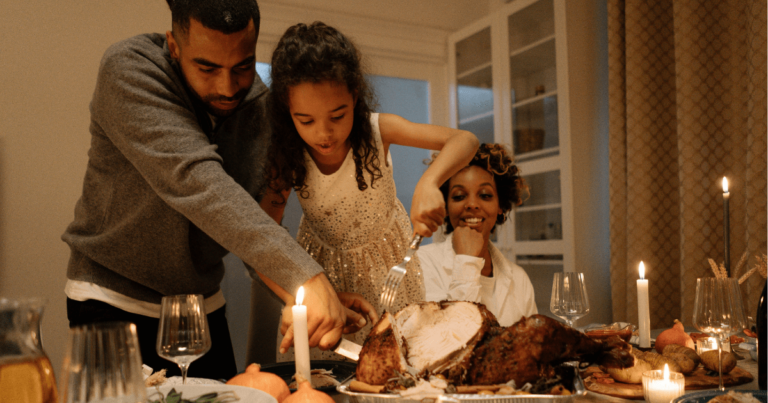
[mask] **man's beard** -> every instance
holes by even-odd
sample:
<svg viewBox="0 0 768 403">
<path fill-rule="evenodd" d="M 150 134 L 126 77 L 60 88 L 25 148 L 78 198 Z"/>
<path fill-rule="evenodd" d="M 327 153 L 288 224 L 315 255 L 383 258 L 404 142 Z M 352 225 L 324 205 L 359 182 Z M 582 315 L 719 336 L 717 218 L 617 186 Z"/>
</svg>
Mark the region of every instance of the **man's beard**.
<svg viewBox="0 0 768 403">
<path fill-rule="evenodd" d="M 210 103 L 218 101 L 230 101 L 237 100 L 241 102 L 247 94 L 250 88 L 244 88 L 240 90 L 232 97 L 228 97 L 220 95 L 213 95 L 213 94 L 202 96 L 190 85 L 180 66 L 178 70 L 182 70 L 181 78 L 182 77 L 187 88 L 194 98 L 203 103 L 207 112 L 217 117 L 221 118 L 229 116 L 239 108 L 241 104 L 239 102 L 236 108 L 224 110 L 215 107 Z M 177 59 L 173 60 L 178 63 Z"/>
<path fill-rule="evenodd" d="M 197 98 L 202 101 L 209 113 L 217 117 L 225 117 L 229 116 L 239 108 L 243 99 L 247 95 L 249 88 L 243 88 L 236 93 L 233 97 L 228 97 L 220 95 L 208 95 L 201 97 L 196 91 L 192 91 Z M 238 106 L 232 109 L 224 110 L 214 107 L 212 102 L 224 101 L 228 102 L 233 101 L 238 101 Z"/>
</svg>

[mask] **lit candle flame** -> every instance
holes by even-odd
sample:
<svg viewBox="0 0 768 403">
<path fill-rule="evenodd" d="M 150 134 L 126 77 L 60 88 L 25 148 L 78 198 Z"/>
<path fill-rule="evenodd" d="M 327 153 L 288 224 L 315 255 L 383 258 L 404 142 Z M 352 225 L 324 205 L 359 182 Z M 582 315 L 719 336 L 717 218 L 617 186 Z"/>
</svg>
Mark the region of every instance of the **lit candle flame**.
<svg viewBox="0 0 768 403">
<path fill-rule="evenodd" d="M 304 289 L 302 285 L 297 292 L 296 301 L 296 305 L 302 305 L 302 304 L 304 297 Z"/>
<path fill-rule="evenodd" d="M 639 265 L 639 275 L 641 280 L 643 280 L 644 279 L 645 269 L 644 263 L 641 261 Z"/>
<path fill-rule="evenodd" d="M 728 182 L 726 177 L 723 177 L 722 183 L 723 193 L 727 193 L 729 192 L 728 187 Z"/>
<path fill-rule="evenodd" d="M 663 371 L 663 379 L 665 382 L 669 381 L 670 376 L 668 364 L 665 364 Z"/>
</svg>

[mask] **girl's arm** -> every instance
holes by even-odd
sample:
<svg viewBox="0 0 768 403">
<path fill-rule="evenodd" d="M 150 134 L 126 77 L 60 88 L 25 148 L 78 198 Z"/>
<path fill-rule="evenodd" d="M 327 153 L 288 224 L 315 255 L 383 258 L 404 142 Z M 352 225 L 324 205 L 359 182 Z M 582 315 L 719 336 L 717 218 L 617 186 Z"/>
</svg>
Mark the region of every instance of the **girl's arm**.
<svg viewBox="0 0 768 403">
<path fill-rule="evenodd" d="M 471 161 L 479 146 L 479 142 L 473 134 L 467 131 L 440 126 L 414 123 L 396 115 L 381 113 L 379 117 L 379 126 L 385 151 L 388 152 L 390 144 L 395 144 L 440 151 L 439 155 L 428 168 L 415 187 L 411 208 L 411 219 L 413 223 L 415 232 L 427 237 L 431 236 L 443 222 L 446 213 L 444 200 L 439 188 L 449 178 L 467 165 Z"/>
</svg>

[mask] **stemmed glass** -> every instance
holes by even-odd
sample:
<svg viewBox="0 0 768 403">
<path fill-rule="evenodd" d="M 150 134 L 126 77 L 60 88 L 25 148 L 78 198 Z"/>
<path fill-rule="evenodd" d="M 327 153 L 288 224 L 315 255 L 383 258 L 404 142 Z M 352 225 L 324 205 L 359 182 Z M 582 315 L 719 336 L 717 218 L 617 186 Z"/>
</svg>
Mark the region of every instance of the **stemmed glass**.
<svg viewBox="0 0 768 403">
<path fill-rule="evenodd" d="M 162 298 L 160 320 L 156 345 L 156 349 L 159 356 L 176 363 L 180 368 L 182 375 L 182 383 L 186 384 L 187 372 L 190 364 L 208 352 L 211 347 L 211 338 L 204 306 L 203 295 L 183 295 L 167 296 Z"/>
<path fill-rule="evenodd" d="M 559 272 L 554 274 L 550 305 L 551 312 L 557 316 L 565 320 L 569 327 L 573 327 L 574 321 L 586 315 L 589 311 L 589 303 L 583 273 L 571 272 Z"/>
<path fill-rule="evenodd" d="M 697 281 L 693 317 L 694 326 L 700 331 L 717 339 L 718 350 L 719 390 L 724 391 L 722 376 L 722 344 L 730 335 L 735 334 L 744 329 L 747 324 L 744 313 L 741 293 L 737 278 L 699 278 Z"/>
<path fill-rule="evenodd" d="M 111 322 L 78 326 L 70 329 L 66 354 L 62 367 L 62 375 L 60 387 L 62 403 L 102 402 L 117 403 L 144 403 L 146 399 L 146 388 L 141 370 L 142 362 L 135 324 L 126 322 Z"/>
</svg>

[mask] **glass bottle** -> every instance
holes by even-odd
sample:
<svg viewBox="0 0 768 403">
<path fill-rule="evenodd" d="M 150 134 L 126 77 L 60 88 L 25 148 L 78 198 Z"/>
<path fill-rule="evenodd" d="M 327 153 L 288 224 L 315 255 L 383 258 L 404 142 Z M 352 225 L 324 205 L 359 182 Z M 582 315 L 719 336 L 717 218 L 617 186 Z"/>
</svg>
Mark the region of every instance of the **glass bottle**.
<svg viewBox="0 0 768 403">
<path fill-rule="evenodd" d="M 0 402 L 29 403 L 56 403 L 58 399 L 54 374 L 50 361 L 42 348 L 40 327 L 45 301 L 40 299 L 32 299 L 16 301 L 0 298 Z"/>
</svg>

